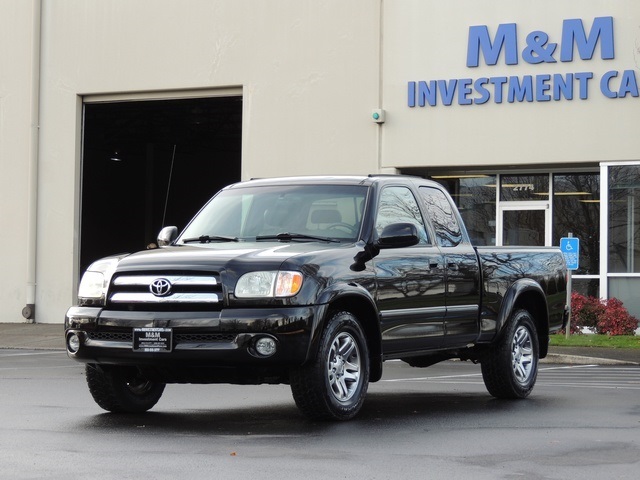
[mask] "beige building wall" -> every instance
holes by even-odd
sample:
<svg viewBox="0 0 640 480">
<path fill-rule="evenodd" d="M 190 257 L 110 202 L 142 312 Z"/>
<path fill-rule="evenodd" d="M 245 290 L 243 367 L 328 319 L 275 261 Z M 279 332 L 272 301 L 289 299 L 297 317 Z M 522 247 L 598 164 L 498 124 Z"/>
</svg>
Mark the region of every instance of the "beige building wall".
<svg viewBox="0 0 640 480">
<path fill-rule="evenodd" d="M 35 199 L 30 196 L 30 183 L 35 181 L 33 163 L 37 154 L 37 109 L 33 108 L 37 92 L 37 61 L 38 27 L 34 23 L 37 16 L 35 3 L 22 0 L 4 0 L 0 5 L 0 227 L 2 231 L 0 235 L 0 321 L 22 321 L 21 311 L 27 302 L 27 290 L 33 294 L 33 288 L 27 289 L 27 285 L 35 282 L 34 264 L 29 262 L 29 252 L 36 246 L 29 241 L 30 235 L 29 210 Z"/>
<path fill-rule="evenodd" d="M 378 125 L 371 120 L 371 112 L 379 103 L 379 2 L 370 0 L 306 2 L 295 0 L 193 0 L 185 3 L 172 0 L 86 0 L 46 0 L 30 2 L 17 0 L 0 4 L 0 24 L 2 31 L 0 91 L 2 154 L 2 210 L 0 222 L 11 235 L 4 235 L 2 256 L 3 272 L 0 287 L 0 321 L 24 321 L 20 313 L 27 301 L 26 266 L 30 257 L 26 247 L 27 187 L 30 130 L 29 117 L 33 9 L 42 4 L 42 44 L 38 180 L 36 321 L 47 323 L 63 322 L 64 313 L 75 297 L 79 224 L 79 194 L 82 102 L 84 98 L 162 98 L 242 92 L 243 99 L 242 177 L 344 172 L 367 173 L 378 171 Z"/>
<path fill-rule="evenodd" d="M 473 0 L 454 0 L 443 2 L 416 0 L 384 1 L 384 81 L 383 96 L 388 118 L 383 130 L 383 166 L 443 166 L 447 167 L 518 166 L 528 168 L 536 164 L 561 164 L 640 159 L 640 136 L 636 133 L 640 120 L 640 98 L 628 95 L 624 98 L 609 99 L 600 92 L 600 81 L 606 72 L 614 70 L 621 73 L 609 82 L 611 89 L 618 90 L 623 70 L 634 70 L 640 82 L 640 4 L 637 0 L 597 1 L 571 0 L 542 0 L 534 2 L 503 0 L 480 2 Z M 409 81 L 422 81 L 490 77 L 565 74 L 592 71 L 593 77 L 588 83 L 588 99 L 581 101 L 575 91 L 573 100 L 496 103 L 492 100 L 484 104 L 459 105 L 456 98 L 451 106 L 444 106 L 439 98 L 436 107 L 407 107 L 407 85 Z M 592 60 L 581 60 L 576 49 L 572 62 L 560 62 L 563 19 L 581 19 L 588 34 L 595 17 L 613 17 L 615 59 L 601 60 L 599 44 Z M 496 66 L 489 66 L 481 59 L 479 67 L 467 67 L 467 46 L 470 26 L 486 25 L 493 39 L 499 24 L 516 23 L 519 61 L 517 65 L 505 65 L 504 50 Z M 527 47 L 527 36 L 536 30 L 548 34 L 548 43 L 558 43 L 554 54 L 557 63 L 530 64 L 523 59 L 522 53 Z M 478 98 L 474 92 L 469 98 Z"/>
<path fill-rule="evenodd" d="M 479 167 L 558 165 L 640 159 L 640 138 L 635 131 L 640 119 L 637 96 L 610 100 L 599 93 L 598 81 L 606 71 L 639 70 L 640 4 L 635 0 L 608 2 L 576 0 L 541 0 L 537 2 L 454 0 L 446 2 L 431 0 L 148 0 L 3 0 L 0 4 L 0 224 L 3 230 L 0 258 L 0 322 L 20 322 L 22 307 L 35 300 L 37 322 L 60 323 L 75 296 L 79 235 L 79 203 L 83 101 L 219 95 L 240 92 L 243 96 L 242 178 L 295 174 L 392 172 L 407 166 Z M 588 29 L 593 18 L 607 15 L 614 18 L 615 59 L 591 59 L 533 65 L 520 59 L 517 65 L 466 67 L 469 26 L 486 24 L 493 33 L 500 23 L 517 23 L 520 51 L 526 44 L 526 36 L 537 29 L 548 33 L 551 42 L 560 42 L 563 19 L 582 18 Z M 461 105 L 410 108 L 407 104 L 407 82 L 501 76 L 521 76 L 586 71 L 594 73 L 588 100 Z M 380 107 L 386 111 L 386 122 L 380 126 L 371 120 L 372 110 Z"/>
</svg>

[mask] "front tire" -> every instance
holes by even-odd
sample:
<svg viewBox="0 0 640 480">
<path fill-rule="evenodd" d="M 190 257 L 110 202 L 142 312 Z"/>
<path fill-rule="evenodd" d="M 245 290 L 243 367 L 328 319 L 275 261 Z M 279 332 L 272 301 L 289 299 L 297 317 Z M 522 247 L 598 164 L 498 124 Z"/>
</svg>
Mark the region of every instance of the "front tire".
<svg viewBox="0 0 640 480">
<path fill-rule="evenodd" d="M 88 363 L 85 368 L 86 380 L 91 394 L 97 404 L 105 410 L 116 413 L 141 413 L 151 409 L 158 401 L 164 392 L 165 384 L 150 381 L 143 377 L 135 367 L 109 366 L 99 366 Z"/>
<path fill-rule="evenodd" d="M 481 364 L 484 383 L 490 394 L 497 398 L 514 399 L 525 398 L 530 394 L 536 382 L 539 359 L 539 345 L 537 333 L 533 319 L 528 311 L 520 309 L 514 312 L 511 316 L 503 336 L 488 354 Z"/>
<path fill-rule="evenodd" d="M 317 357 L 307 365 L 292 369 L 290 378 L 292 394 L 297 405 L 303 414 L 312 419 L 333 420 L 347 420 L 353 418 L 360 410 L 364 401 L 368 387 L 370 367 L 368 349 L 364 333 L 356 318 L 349 312 L 340 312 L 334 314 L 329 320 L 320 340 L 320 346 Z"/>
</svg>

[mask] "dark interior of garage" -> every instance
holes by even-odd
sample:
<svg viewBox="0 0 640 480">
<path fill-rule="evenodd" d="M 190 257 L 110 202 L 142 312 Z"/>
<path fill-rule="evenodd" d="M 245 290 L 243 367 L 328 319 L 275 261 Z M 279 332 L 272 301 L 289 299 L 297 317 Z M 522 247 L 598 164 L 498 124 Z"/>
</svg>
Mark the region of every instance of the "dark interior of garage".
<svg viewBox="0 0 640 480">
<path fill-rule="evenodd" d="M 83 137 L 80 250 L 80 273 L 93 261 L 107 255 L 144 249 L 156 242 L 157 234 L 163 226 L 176 225 L 180 231 L 204 203 L 221 187 L 241 179 L 242 98 L 237 96 L 171 100 L 103 102 L 84 104 Z"/>
</svg>

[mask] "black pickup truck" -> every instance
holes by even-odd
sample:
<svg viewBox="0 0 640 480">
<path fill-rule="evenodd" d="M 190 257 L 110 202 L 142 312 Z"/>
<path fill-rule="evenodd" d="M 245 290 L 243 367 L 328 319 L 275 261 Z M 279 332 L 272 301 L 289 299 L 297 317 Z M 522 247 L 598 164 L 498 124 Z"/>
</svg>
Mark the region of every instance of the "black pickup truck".
<svg viewBox="0 0 640 480">
<path fill-rule="evenodd" d="M 525 398 L 535 385 L 539 359 L 547 355 L 549 334 L 563 328 L 566 321 L 566 264 L 559 249 L 548 247 L 473 247 L 450 195 L 437 183 L 415 177 L 374 175 L 298 177 L 254 180 L 233 184 L 221 190 L 206 204 L 179 236 L 176 227 L 164 227 L 157 240 L 160 248 L 100 259 L 85 271 L 78 292 L 78 304 L 69 309 L 64 322 L 68 357 L 86 364 L 86 381 L 97 405 L 111 412 L 143 412 L 155 406 L 167 383 L 289 384 L 298 408 L 310 418 L 346 420 L 356 415 L 364 402 L 369 383 L 380 380 L 385 360 L 400 359 L 417 368 L 454 358 L 479 362 L 488 392 L 498 398 Z"/>
</svg>

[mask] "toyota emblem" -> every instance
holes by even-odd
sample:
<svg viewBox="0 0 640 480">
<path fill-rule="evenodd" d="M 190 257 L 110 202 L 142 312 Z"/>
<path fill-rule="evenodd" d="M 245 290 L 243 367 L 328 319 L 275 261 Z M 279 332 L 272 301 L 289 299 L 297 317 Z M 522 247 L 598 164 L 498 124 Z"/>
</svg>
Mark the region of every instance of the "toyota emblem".
<svg viewBox="0 0 640 480">
<path fill-rule="evenodd" d="M 152 294 L 158 297 L 162 297 L 171 294 L 172 285 L 171 285 L 170 281 L 164 278 L 157 278 L 150 284 L 149 289 Z"/>
</svg>

